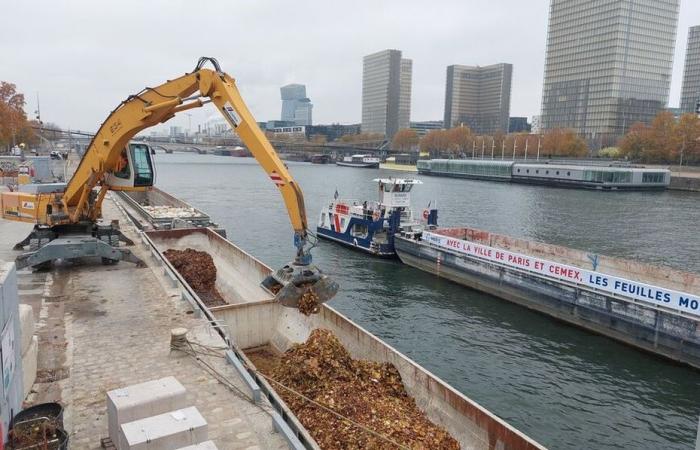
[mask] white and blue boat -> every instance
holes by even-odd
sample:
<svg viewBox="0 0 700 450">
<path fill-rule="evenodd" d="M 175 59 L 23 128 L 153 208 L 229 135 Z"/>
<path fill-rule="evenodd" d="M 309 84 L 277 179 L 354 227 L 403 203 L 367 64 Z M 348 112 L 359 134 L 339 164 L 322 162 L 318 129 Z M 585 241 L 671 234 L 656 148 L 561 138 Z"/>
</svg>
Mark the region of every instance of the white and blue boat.
<svg viewBox="0 0 700 450">
<path fill-rule="evenodd" d="M 372 180 L 378 184 L 378 201 L 365 201 L 340 199 L 336 190 L 333 200 L 321 211 L 317 228 L 317 236 L 378 256 L 391 257 L 396 255 L 394 248 L 394 236 L 399 233 L 414 234 L 421 233 L 424 229 L 437 226 L 437 209 L 428 207 L 416 218 L 411 209 L 410 192 L 415 185 L 423 184 L 420 180 L 408 179 L 383 178 Z"/>
</svg>

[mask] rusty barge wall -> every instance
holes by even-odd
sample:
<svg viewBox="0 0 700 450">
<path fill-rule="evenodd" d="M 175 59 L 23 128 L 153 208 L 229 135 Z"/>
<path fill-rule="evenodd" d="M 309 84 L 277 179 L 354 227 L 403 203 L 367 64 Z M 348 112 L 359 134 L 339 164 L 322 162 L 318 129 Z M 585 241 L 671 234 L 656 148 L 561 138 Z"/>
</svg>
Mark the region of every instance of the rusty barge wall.
<svg viewBox="0 0 700 450">
<path fill-rule="evenodd" d="M 700 317 L 676 312 L 621 298 L 581 286 L 563 283 L 501 264 L 435 247 L 421 242 L 397 237 L 395 245 L 400 258 L 404 263 L 466 286 L 524 306 L 558 319 L 681 363 L 700 369 Z M 468 228 L 438 229 L 436 233 L 568 265 L 595 270 L 608 274 L 670 289 L 697 294 L 700 290 L 700 277 L 696 275 L 621 259 L 589 254 L 578 250 L 519 239 Z"/>
<path fill-rule="evenodd" d="M 543 447 L 408 358 L 330 307 L 322 304 L 319 314 L 304 316 L 295 309 L 283 307 L 274 300 L 272 294 L 260 286 L 261 281 L 272 272 L 270 268 L 210 229 L 196 228 L 144 232 L 145 243 L 153 249 L 154 257 L 162 261 L 166 273 L 173 271 L 161 254 L 169 248 L 183 249 L 188 247 L 207 252 L 212 256 L 217 267 L 217 286 L 228 305 L 207 308 L 200 300 L 194 306 L 213 318 L 238 350 L 237 355 L 249 366 L 253 366 L 243 351 L 268 346 L 280 352 L 307 339 L 313 329 L 320 328 L 331 330 L 349 351 L 353 357 L 394 364 L 400 373 L 407 391 L 431 420 L 443 426 L 460 442 L 462 447 L 477 450 L 535 450 Z M 300 437 L 313 448 L 312 439 L 290 411 L 283 413 L 300 433 Z M 183 287 L 191 298 L 197 297 L 181 278 L 173 282 Z M 257 382 L 272 388 L 264 379 L 256 378 Z"/>
<path fill-rule="evenodd" d="M 323 305 L 319 313 L 306 317 L 293 309 L 282 307 L 273 300 L 248 303 L 211 308 L 213 313 L 230 331 L 232 339 L 242 350 L 270 346 L 282 353 L 294 344 L 306 341 L 313 329 L 320 328 L 331 330 L 349 351 L 352 357 L 393 364 L 398 370 L 408 393 L 415 399 L 419 408 L 425 412 L 432 421 L 446 428 L 462 447 L 478 450 L 503 449 L 542 449 L 543 447 L 515 429 L 480 405 L 460 393 L 426 370 L 328 306 Z"/>
<path fill-rule="evenodd" d="M 700 275 L 623 259 L 594 254 L 571 248 L 521 239 L 472 228 L 442 228 L 435 232 L 439 234 L 480 244 L 507 250 L 578 267 L 603 272 L 607 274 L 649 284 L 686 292 L 700 293 Z"/>
</svg>

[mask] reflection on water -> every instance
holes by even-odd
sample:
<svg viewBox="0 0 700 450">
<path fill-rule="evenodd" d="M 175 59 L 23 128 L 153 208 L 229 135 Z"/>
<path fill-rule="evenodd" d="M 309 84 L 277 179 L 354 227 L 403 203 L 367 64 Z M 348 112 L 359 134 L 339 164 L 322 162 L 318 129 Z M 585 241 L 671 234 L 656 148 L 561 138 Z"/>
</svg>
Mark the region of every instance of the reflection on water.
<svg viewBox="0 0 700 450">
<path fill-rule="evenodd" d="M 377 259 L 322 241 L 314 251 L 315 262 L 341 284 L 341 291 L 330 304 L 508 422 L 550 448 L 579 449 L 692 449 L 700 410 L 700 373 L 672 364 L 493 297 L 458 286 L 394 261 Z M 443 178 L 421 177 L 425 184 L 414 189 L 413 199 L 416 210 L 437 199 L 441 225 L 465 225 L 500 233 L 693 271 L 700 272 L 700 237 L 697 233 L 699 195 L 673 192 L 647 193 L 620 193 L 571 190 Z M 292 231 L 279 193 L 253 160 L 202 155 L 157 154 L 159 173 L 158 186 L 212 215 L 228 232 L 229 238 L 273 267 L 293 259 Z M 310 224 L 314 227 L 318 213 L 337 188 L 342 198 L 375 199 L 376 193 L 372 178 L 403 175 L 394 172 L 287 163 L 304 191 Z"/>
</svg>

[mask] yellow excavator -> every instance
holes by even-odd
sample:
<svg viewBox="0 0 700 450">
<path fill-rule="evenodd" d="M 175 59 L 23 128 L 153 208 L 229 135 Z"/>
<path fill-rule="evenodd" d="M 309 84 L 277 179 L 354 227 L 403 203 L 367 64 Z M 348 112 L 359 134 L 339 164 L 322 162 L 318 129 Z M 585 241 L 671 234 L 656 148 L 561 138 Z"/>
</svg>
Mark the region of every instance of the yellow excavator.
<svg viewBox="0 0 700 450">
<path fill-rule="evenodd" d="M 123 101 L 105 120 L 87 148 L 73 176 L 67 184 L 32 185 L 33 191 L 5 192 L 0 196 L 3 218 L 36 224 L 30 235 L 14 247 L 19 250 L 29 246 L 29 251 L 16 258 L 18 267 L 36 267 L 48 264 L 57 259 L 71 259 L 88 256 L 102 257 L 102 261 L 107 264 L 123 260 L 142 263 L 137 257 L 119 245 L 120 241 L 130 242 L 120 231 L 117 224 L 100 224 L 102 202 L 108 190 L 141 191 L 151 189 L 154 182 L 154 167 L 149 145 L 130 141 L 137 133 L 147 128 L 167 121 L 180 112 L 213 103 L 234 130 L 281 193 L 294 230 L 295 259 L 263 282 L 264 286 L 277 292 L 276 297 L 284 306 L 297 307 L 302 296 L 311 290 L 320 304 L 335 296 L 338 286 L 312 264 L 306 214 L 302 191 L 291 175 L 258 125 L 243 100 L 232 77 L 223 72 L 215 58 L 204 57 L 199 59 L 194 71 L 155 87 L 148 87 Z M 210 62 L 214 70 L 203 66 Z"/>
</svg>

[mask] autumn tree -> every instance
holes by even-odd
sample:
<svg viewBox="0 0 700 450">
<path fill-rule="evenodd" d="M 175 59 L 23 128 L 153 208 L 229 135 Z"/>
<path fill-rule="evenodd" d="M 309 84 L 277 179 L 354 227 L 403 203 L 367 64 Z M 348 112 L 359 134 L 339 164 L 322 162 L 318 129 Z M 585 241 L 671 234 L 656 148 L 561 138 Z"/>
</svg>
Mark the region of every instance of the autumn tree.
<svg viewBox="0 0 700 450">
<path fill-rule="evenodd" d="M 651 123 L 649 130 L 650 146 L 648 147 L 644 158 L 646 162 L 661 163 L 671 161 L 677 149 L 676 122 L 673 113 L 665 111 L 658 114 Z"/>
<path fill-rule="evenodd" d="M 647 149 L 651 146 L 649 126 L 641 122 L 637 122 L 632 125 L 626 135 L 622 138 L 618 144 L 618 147 L 622 156 L 634 161 L 639 161 L 643 160 Z"/>
<path fill-rule="evenodd" d="M 552 156 L 583 157 L 588 155 L 589 151 L 585 140 L 576 133 L 576 131 L 569 129 L 554 129 L 546 131 L 542 139 L 542 147 L 541 154 Z"/>
<path fill-rule="evenodd" d="M 473 139 L 470 128 L 466 126 L 460 126 L 444 131 L 447 142 L 447 150 L 454 154 L 462 154 L 467 153 L 467 150 L 471 150 Z"/>
<path fill-rule="evenodd" d="M 26 115 L 23 109 L 25 102 L 24 95 L 17 92 L 14 84 L 2 81 L 0 84 L 0 145 L 7 148 L 15 142 L 18 133 L 27 127 L 27 120 Z"/>
<path fill-rule="evenodd" d="M 449 142 L 446 130 L 430 130 L 420 141 L 420 152 L 429 152 L 431 156 L 438 156 L 447 150 Z"/>
<path fill-rule="evenodd" d="M 680 117 L 677 121 L 670 112 L 665 111 L 658 114 L 650 124 L 637 123 L 633 125 L 624 137 L 620 140 L 619 145 L 621 154 L 631 160 L 647 163 L 681 163 L 681 154 L 685 164 L 700 164 L 700 119 L 694 114 L 686 114 Z"/>
<path fill-rule="evenodd" d="M 681 154 L 684 163 L 696 165 L 700 163 L 700 118 L 697 114 L 689 113 L 681 116 L 676 127 L 676 132 L 677 140 L 679 145 L 677 154 L 673 161 L 681 161 Z"/>
<path fill-rule="evenodd" d="M 417 147 L 419 143 L 419 138 L 415 130 L 409 129 L 401 129 L 395 134 L 391 144 L 391 149 L 398 151 L 410 151 Z"/>
</svg>

